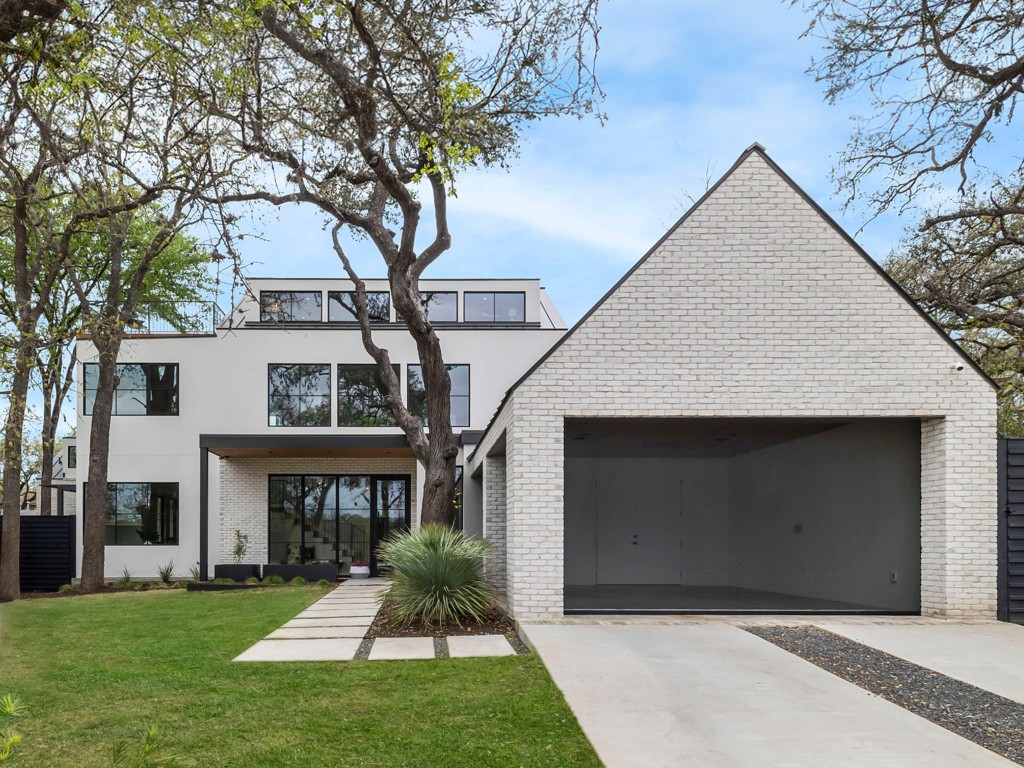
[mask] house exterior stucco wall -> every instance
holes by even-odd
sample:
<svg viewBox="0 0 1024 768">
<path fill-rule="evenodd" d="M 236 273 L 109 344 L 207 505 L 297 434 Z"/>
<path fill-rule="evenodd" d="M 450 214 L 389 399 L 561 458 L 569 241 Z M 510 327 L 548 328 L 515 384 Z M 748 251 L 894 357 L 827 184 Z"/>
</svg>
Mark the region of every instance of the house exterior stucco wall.
<svg viewBox="0 0 1024 768">
<path fill-rule="evenodd" d="M 507 433 L 506 463 L 508 590 L 511 609 L 518 620 L 549 620 L 562 616 L 563 566 L 564 418 L 575 417 L 909 417 L 922 418 L 922 609 L 926 614 L 965 617 L 995 617 L 996 531 L 995 390 L 757 151 L 751 151 L 722 181 L 510 396 L 504 408 L 516 416 Z M 492 425 L 473 459 L 485 455 L 501 431 Z"/>
</svg>

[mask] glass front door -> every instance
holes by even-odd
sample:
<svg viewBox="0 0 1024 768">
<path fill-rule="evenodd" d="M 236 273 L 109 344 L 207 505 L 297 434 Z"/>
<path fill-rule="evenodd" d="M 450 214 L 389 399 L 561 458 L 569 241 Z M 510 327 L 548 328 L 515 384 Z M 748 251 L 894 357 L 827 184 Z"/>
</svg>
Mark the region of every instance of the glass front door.
<svg viewBox="0 0 1024 768">
<path fill-rule="evenodd" d="M 369 562 L 373 574 L 377 574 L 376 549 L 380 541 L 393 531 L 407 529 L 410 524 L 409 476 L 359 475 L 283 475 L 269 477 L 269 562 L 285 564 L 302 563 L 337 563 L 339 575 L 347 575 L 353 562 Z"/>
</svg>

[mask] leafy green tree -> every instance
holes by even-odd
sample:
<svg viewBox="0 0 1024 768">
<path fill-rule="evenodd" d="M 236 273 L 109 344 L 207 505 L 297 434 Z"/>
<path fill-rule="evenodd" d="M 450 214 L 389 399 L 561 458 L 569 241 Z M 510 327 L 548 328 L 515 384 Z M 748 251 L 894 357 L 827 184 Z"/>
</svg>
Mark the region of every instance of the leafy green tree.
<svg viewBox="0 0 1024 768">
<path fill-rule="evenodd" d="M 168 6 L 152 3 L 160 28 L 174 49 L 207 64 L 207 75 L 195 85 L 224 130 L 221 148 L 233 172 L 233 185 L 223 185 L 213 199 L 219 202 L 301 203 L 321 211 L 332 231 L 333 246 L 348 277 L 353 281 L 363 346 L 376 363 L 386 401 L 425 472 L 422 521 L 451 523 L 457 449 L 451 427 L 450 380 L 439 340 L 420 296 L 419 277 L 449 249 L 448 200 L 461 173 L 474 166 L 505 165 L 513 160 L 525 125 L 548 116 L 592 114 L 600 94 L 593 68 L 597 49 L 597 0 L 422 0 L 396 3 L 389 0 L 249 0 L 242 2 L 192 1 Z M 426 420 L 408 410 L 388 352 L 374 336 L 365 286 L 346 251 L 345 234 L 371 243 L 387 270 L 392 301 L 416 345 L 426 391 Z"/>
<path fill-rule="evenodd" d="M 835 181 L 849 203 L 864 204 L 872 215 L 889 209 L 920 216 L 918 232 L 911 232 L 885 265 L 917 301 L 1004 387 L 1000 401 L 1000 429 L 1007 433 L 1024 434 L 1022 341 L 1024 337 L 1024 294 L 1022 240 L 1024 233 L 1024 161 L 1014 130 L 1024 83 L 1024 39 L 1019 35 L 1024 18 L 1020 4 L 1009 0 L 940 0 L 798 0 L 813 18 L 807 34 L 823 39 L 826 54 L 811 67 L 833 104 L 855 93 L 868 95 L 871 112 L 859 120 L 835 171 Z"/>
</svg>

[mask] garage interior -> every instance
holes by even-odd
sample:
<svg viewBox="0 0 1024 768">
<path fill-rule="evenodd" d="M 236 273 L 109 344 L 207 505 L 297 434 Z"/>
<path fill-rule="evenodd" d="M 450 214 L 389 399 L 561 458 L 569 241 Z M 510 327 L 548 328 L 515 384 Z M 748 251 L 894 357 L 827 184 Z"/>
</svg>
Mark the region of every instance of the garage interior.
<svg viewBox="0 0 1024 768">
<path fill-rule="evenodd" d="M 565 613 L 919 614 L 920 610 L 920 511 L 921 507 L 920 420 L 911 419 L 653 419 L 587 419 L 565 421 Z"/>
</svg>

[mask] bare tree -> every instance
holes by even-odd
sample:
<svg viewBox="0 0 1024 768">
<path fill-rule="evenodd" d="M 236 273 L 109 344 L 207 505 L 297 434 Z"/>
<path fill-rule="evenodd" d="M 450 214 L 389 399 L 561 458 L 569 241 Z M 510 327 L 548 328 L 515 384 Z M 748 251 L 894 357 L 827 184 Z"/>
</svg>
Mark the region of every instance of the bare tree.
<svg viewBox="0 0 1024 768">
<path fill-rule="evenodd" d="M 823 39 L 827 53 L 811 67 L 818 79 L 826 84 L 828 101 L 834 103 L 853 93 L 867 93 L 872 113 L 860 119 L 833 175 L 848 203 L 864 204 L 873 215 L 889 209 L 920 215 L 920 223 L 886 264 L 895 277 L 1004 387 L 1000 428 L 1020 431 L 1024 424 L 1021 349 L 1024 333 L 1021 235 L 1024 222 L 1024 161 L 1012 133 L 1019 100 L 1024 91 L 1024 9 L 1011 0 L 939 0 L 797 0 L 813 15 L 807 34 Z"/>
<path fill-rule="evenodd" d="M 252 4 L 196 2 L 181 4 L 168 27 L 179 32 L 173 46 L 207 62 L 215 88 L 206 93 L 210 107 L 231 133 L 225 152 L 246 160 L 234 167 L 236 183 L 211 198 L 221 202 L 301 203 L 319 208 L 331 225 L 333 246 L 355 289 L 355 304 L 364 348 L 376 363 L 386 401 L 425 472 L 422 521 L 452 523 L 457 449 L 451 428 L 450 379 L 437 335 L 419 291 L 420 276 L 451 246 L 447 203 L 459 173 L 474 165 L 506 164 L 513 159 L 524 124 L 547 116 L 592 114 L 599 91 L 592 66 L 597 49 L 597 0 L 403 0 L 316 0 L 302 3 L 283 1 Z M 426 391 L 425 419 L 408 410 L 388 352 L 373 336 L 365 286 L 346 251 L 346 234 L 370 242 L 384 260 L 394 305 L 416 344 Z M 195 34 L 196 26 L 212 25 L 220 35 Z M 426 220 L 421 194 L 430 201 Z"/>
</svg>

